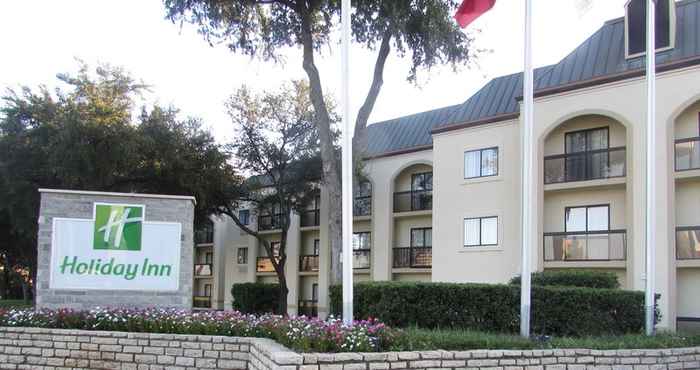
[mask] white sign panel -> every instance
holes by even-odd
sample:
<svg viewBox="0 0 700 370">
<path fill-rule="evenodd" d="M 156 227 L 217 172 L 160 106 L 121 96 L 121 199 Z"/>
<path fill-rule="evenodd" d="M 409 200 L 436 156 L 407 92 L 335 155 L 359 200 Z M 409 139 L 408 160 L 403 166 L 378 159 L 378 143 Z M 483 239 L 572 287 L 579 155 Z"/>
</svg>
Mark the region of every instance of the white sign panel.
<svg viewBox="0 0 700 370">
<path fill-rule="evenodd" d="M 179 276 L 181 241 L 181 223 L 145 222 L 145 207 L 141 205 L 105 204 L 96 203 L 93 220 L 79 219 L 54 218 L 50 278 L 50 289 L 90 289 L 113 290 L 164 291 L 176 291 L 179 287 Z"/>
</svg>

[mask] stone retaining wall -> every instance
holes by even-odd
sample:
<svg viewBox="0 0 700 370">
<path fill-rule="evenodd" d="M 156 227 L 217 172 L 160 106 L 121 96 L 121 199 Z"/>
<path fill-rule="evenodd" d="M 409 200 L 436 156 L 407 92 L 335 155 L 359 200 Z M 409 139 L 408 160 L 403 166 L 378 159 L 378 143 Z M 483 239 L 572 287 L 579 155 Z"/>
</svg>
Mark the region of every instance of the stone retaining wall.
<svg viewBox="0 0 700 370">
<path fill-rule="evenodd" d="M 471 369 L 514 370 L 581 370 L 596 369 L 627 370 L 676 369 L 700 369 L 700 347 L 656 350 L 608 350 L 604 351 L 583 349 L 551 350 L 506 350 L 438 351 L 375 353 L 349 353 L 327 354 L 318 353 L 298 354 L 268 339 L 193 335 L 179 335 L 26 328 L 0 328 L 0 369 L 63 369 L 78 368 L 101 369 L 183 369 L 320 370 Z"/>
</svg>

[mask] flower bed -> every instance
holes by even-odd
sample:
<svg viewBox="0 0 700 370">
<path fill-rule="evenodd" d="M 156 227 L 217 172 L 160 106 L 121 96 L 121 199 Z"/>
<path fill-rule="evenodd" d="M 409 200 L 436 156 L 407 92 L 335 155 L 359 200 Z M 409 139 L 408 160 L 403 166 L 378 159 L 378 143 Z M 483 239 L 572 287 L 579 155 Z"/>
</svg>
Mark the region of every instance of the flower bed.
<svg viewBox="0 0 700 370">
<path fill-rule="evenodd" d="M 0 310 L 0 326 L 17 327 L 33 327 L 59 329 L 70 329 L 177 334 L 191 334 L 270 338 L 288 347 L 301 352 L 372 352 L 385 351 L 392 347 L 400 333 L 374 320 L 357 321 L 351 326 L 347 326 L 337 319 L 322 320 L 304 317 L 290 318 L 274 315 L 255 316 L 233 311 L 209 311 L 195 312 L 177 309 L 98 309 L 82 311 L 66 309 L 36 311 L 29 309 Z"/>
</svg>

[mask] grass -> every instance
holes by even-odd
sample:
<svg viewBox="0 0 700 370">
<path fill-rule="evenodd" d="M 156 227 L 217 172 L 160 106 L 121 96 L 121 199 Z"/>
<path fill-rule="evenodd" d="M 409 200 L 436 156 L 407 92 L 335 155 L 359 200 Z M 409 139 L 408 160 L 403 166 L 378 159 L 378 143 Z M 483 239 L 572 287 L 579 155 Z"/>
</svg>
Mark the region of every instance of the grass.
<svg viewBox="0 0 700 370">
<path fill-rule="evenodd" d="M 4 300 L 0 299 L 0 309 L 26 308 L 30 308 L 33 306 L 32 302 L 26 302 L 23 300 L 18 299 L 16 300 L 10 299 Z"/>
<path fill-rule="evenodd" d="M 614 349 L 646 349 L 688 347 L 700 345 L 700 335 L 660 334 L 653 337 L 649 337 L 642 335 L 632 335 L 601 337 L 563 338 L 543 338 L 539 340 L 526 339 L 516 335 L 506 334 L 487 333 L 455 329 L 437 329 L 431 330 L 415 328 L 405 329 L 407 335 L 396 346 L 395 350 L 433 350 L 437 349 L 450 350 L 495 349 L 538 349 L 561 348 Z"/>
</svg>

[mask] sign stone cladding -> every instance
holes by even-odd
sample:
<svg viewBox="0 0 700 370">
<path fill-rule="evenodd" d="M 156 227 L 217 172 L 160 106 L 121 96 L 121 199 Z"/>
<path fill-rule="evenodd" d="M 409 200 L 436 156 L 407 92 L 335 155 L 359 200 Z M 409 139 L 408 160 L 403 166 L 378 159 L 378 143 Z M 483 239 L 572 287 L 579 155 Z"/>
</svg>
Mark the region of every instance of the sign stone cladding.
<svg viewBox="0 0 700 370">
<path fill-rule="evenodd" d="M 41 198 L 38 222 L 38 262 L 36 292 L 36 308 L 63 308 L 86 309 L 102 306 L 154 307 L 152 306 L 190 308 L 192 304 L 193 229 L 194 207 L 195 201 L 193 197 L 119 193 L 107 193 L 40 189 Z M 142 206 L 146 215 L 133 212 L 144 224 L 144 251 L 148 250 L 150 255 L 141 262 L 145 265 L 150 261 L 150 265 L 141 267 L 138 272 L 146 274 L 142 281 L 153 281 L 153 284 L 134 284 L 135 280 L 127 280 L 105 275 L 104 272 L 115 271 L 120 260 L 142 252 L 140 244 L 133 248 L 127 245 L 129 237 L 128 232 L 120 251 L 110 251 L 105 247 L 97 248 L 93 246 L 92 225 L 88 228 L 78 224 L 93 223 L 97 204 L 117 205 Z M 61 247 L 69 252 L 73 250 L 91 251 L 103 259 L 96 259 L 96 264 L 75 278 L 75 286 L 85 286 L 89 288 L 59 288 L 63 286 L 74 286 L 56 278 L 60 268 L 51 264 L 61 263 L 57 259 L 59 251 L 52 243 L 59 239 L 57 227 L 73 220 L 80 227 L 66 230 L 63 234 L 70 237 L 61 237 Z M 154 256 L 159 254 L 173 265 L 160 272 L 159 279 L 166 282 L 158 286 L 154 277 L 146 273 L 146 267 L 153 266 Z M 64 271 L 74 271 L 78 258 L 69 259 L 63 256 Z M 87 230 L 90 235 L 71 238 L 76 230 Z M 102 279 L 103 283 L 95 284 L 84 284 L 88 279 Z M 139 230 L 133 235 L 140 240 L 141 232 L 139 224 Z M 104 266 L 98 274 L 99 262 Z M 116 227 L 113 232 L 123 232 Z M 106 266 L 110 261 L 115 267 Z M 120 242 L 116 242 L 116 247 L 120 247 Z M 149 230 L 156 230 L 148 235 Z"/>
</svg>

